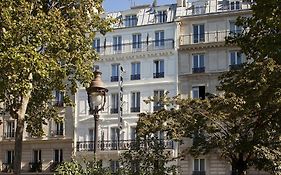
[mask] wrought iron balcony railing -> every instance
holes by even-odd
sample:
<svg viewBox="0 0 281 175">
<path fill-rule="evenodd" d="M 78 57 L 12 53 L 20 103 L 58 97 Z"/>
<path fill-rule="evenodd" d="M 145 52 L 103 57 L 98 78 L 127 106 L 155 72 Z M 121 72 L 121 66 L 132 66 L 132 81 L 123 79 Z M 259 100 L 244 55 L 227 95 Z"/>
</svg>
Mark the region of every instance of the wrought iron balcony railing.
<svg viewBox="0 0 281 175">
<path fill-rule="evenodd" d="M 173 49 L 174 47 L 174 39 L 164 39 L 162 40 L 143 41 L 135 43 L 132 42 L 130 43 L 125 43 L 118 45 L 107 45 L 99 47 L 99 54 L 102 55 L 109 55 L 116 54 L 131 53 L 140 52 L 155 51 L 160 50 Z"/>
<path fill-rule="evenodd" d="M 119 76 L 111 76 L 111 82 L 115 82 L 119 81 Z"/>
<path fill-rule="evenodd" d="M 157 73 L 153 73 L 153 78 L 164 78 L 164 72 L 159 72 Z"/>
<path fill-rule="evenodd" d="M 130 110 L 132 112 L 140 112 L 140 107 L 131 107 Z"/>
<path fill-rule="evenodd" d="M 187 35 L 181 35 L 180 38 L 180 45 L 188 45 L 204 43 L 212 43 L 221 42 L 225 42 L 226 37 L 233 36 L 237 35 L 243 31 L 239 30 L 233 31 L 226 30 L 224 31 L 220 31 L 208 32 L 197 34 L 191 33 Z"/>
<path fill-rule="evenodd" d="M 14 168 L 13 163 L 2 163 L 2 172 L 8 172 L 8 173 L 13 171 L 13 166 Z"/>
<path fill-rule="evenodd" d="M 164 107 L 164 105 L 160 104 L 161 105 L 157 105 L 153 106 L 153 111 L 157 111 L 163 109 Z"/>
<path fill-rule="evenodd" d="M 180 16 L 186 16 L 199 15 L 213 13 L 217 13 L 235 11 L 251 9 L 252 3 L 250 2 L 245 2 L 241 0 L 241 1 L 232 2 L 227 4 L 222 4 L 214 5 L 208 4 L 210 5 L 192 6 L 182 10 L 180 14 Z"/>
<path fill-rule="evenodd" d="M 31 172 L 42 172 L 42 162 L 31 162 L 29 163 L 30 171 Z"/>
<path fill-rule="evenodd" d="M 134 149 L 137 145 L 135 144 L 137 144 L 135 140 L 119 140 L 121 141 L 114 140 L 111 140 L 107 141 L 98 141 L 98 145 L 97 146 L 98 150 L 103 151 L 121 150 L 125 150 Z M 80 142 L 77 142 L 77 150 L 78 152 L 83 151 L 93 151 L 94 149 L 94 141 L 84 141 Z M 173 141 L 171 140 L 159 140 L 160 142 L 164 144 L 165 149 L 173 149 Z M 142 143 L 140 146 L 144 146 Z"/>
<path fill-rule="evenodd" d="M 238 70 L 242 68 L 242 65 L 240 64 L 232 64 L 234 65 L 229 65 L 229 69 L 232 70 Z"/>
<path fill-rule="evenodd" d="M 194 171 L 193 170 L 192 175 L 206 175 L 206 172 L 204 171 Z"/>
<path fill-rule="evenodd" d="M 118 108 L 111 108 L 110 111 L 111 114 L 117 114 L 118 112 Z"/>
<path fill-rule="evenodd" d="M 4 132 L 4 139 L 10 139 L 15 137 L 15 132 Z"/>
<path fill-rule="evenodd" d="M 198 67 L 196 68 L 192 68 L 192 72 L 195 73 L 204 73 L 205 71 L 205 67 Z"/>
<path fill-rule="evenodd" d="M 140 80 L 140 74 L 134 74 L 136 75 L 131 75 L 131 80 Z"/>
</svg>

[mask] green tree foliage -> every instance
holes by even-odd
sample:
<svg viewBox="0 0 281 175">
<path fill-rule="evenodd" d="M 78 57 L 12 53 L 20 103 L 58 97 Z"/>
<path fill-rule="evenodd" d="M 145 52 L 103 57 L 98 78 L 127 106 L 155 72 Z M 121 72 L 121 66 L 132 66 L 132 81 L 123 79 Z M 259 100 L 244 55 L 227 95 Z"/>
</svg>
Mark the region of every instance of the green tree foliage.
<svg viewBox="0 0 281 175">
<path fill-rule="evenodd" d="M 87 161 L 85 160 L 81 163 L 80 163 L 75 160 L 70 161 L 72 162 L 65 162 L 59 166 L 57 167 L 56 172 L 57 175 L 110 175 L 112 174 L 109 168 L 103 168 L 102 165 L 102 161 L 92 160 L 94 161 Z"/>
<path fill-rule="evenodd" d="M 69 92 L 74 93 L 79 83 L 86 85 L 92 77 L 92 67 L 94 62 L 97 58 L 97 54 L 92 48 L 91 44 L 96 31 L 107 32 L 110 28 L 111 20 L 102 19 L 100 15 L 103 11 L 101 4 L 103 0 L 61 0 L 57 1 L 49 0 L 2 0 L 0 3 L 0 102 L 5 103 L 5 109 L 17 122 L 15 148 L 15 170 L 16 174 L 20 174 L 22 139 L 24 124 L 27 123 L 27 131 L 34 135 L 42 135 L 43 133 L 41 126 L 47 120 L 56 116 L 57 109 L 50 105 L 50 100 L 54 98 L 52 94 L 55 89 L 65 94 L 65 100 L 66 104 L 70 104 Z"/>
<path fill-rule="evenodd" d="M 223 95 L 216 96 L 211 94 L 206 100 L 196 100 L 175 98 L 173 99 L 164 99 L 165 102 L 173 106 L 168 110 L 163 110 L 158 112 L 142 114 L 139 123 L 139 127 L 143 133 L 152 133 L 156 130 L 166 131 L 171 137 L 180 140 L 184 137 L 193 138 L 193 145 L 184 152 L 189 153 L 195 156 L 208 153 L 210 151 L 215 151 L 228 161 L 232 166 L 232 175 L 242 175 L 247 174 L 247 170 L 251 167 L 266 171 L 273 174 L 281 174 L 281 119 L 280 115 L 281 103 L 281 84 L 280 80 L 281 70 L 281 4 L 280 0 L 256 0 L 253 6 L 253 16 L 248 18 L 244 17 L 239 18 L 237 24 L 242 26 L 244 29 L 242 33 L 232 38 L 228 38 L 227 43 L 238 45 L 247 58 L 247 62 L 242 65 L 241 69 L 227 72 L 220 77 L 220 84 L 218 89 Z"/>
<path fill-rule="evenodd" d="M 176 174 L 177 170 L 177 167 L 171 163 L 176 163 L 174 159 L 171 151 L 173 144 L 171 140 L 167 141 L 159 138 L 156 134 L 150 134 L 148 135 L 143 135 L 137 138 L 136 141 L 131 144 L 131 149 L 122 154 L 120 160 L 122 167 L 119 173 L 121 175 L 161 175 Z"/>
</svg>

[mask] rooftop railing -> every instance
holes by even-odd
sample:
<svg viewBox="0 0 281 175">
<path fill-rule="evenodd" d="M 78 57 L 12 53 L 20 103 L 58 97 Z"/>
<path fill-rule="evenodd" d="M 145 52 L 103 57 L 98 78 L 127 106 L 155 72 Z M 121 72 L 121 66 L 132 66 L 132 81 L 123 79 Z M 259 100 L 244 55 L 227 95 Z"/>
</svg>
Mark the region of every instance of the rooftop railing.
<svg viewBox="0 0 281 175">
<path fill-rule="evenodd" d="M 98 48 L 95 49 L 98 50 L 99 50 L 99 54 L 102 55 L 122 54 L 127 53 L 133 53 L 140 52 L 155 51 L 160 50 L 173 49 L 174 47 L 174 40 L 172 39 L 164 39 L 162 40 L 145 41 L 130 43 L 126 43 L 114 45 L 110 45 L 102 46 Z"/>
<path fill-rule="evenodd" d="M 177 16 L 186 16 L 199 15 L 213 13 L 227 12 L 243 10 L 251 9 L 252 5 L 252 3 L 250 2 L 234 1 L 236 2 L 222 3 L 218 3 L 217 5 L 213 5 L 210 3 L 206 5 L 193 5 L 184 9 L 185 8 L 179 9 L 177 9 Z"/>
</svg>

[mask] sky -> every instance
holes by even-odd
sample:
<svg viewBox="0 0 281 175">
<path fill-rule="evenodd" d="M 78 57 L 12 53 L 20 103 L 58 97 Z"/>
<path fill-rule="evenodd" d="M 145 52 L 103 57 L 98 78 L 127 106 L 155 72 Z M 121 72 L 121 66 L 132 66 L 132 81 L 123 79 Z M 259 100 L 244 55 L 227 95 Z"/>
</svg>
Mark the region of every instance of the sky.
<svg viewBox="0 0 281 175">
<path fill-rule="evenodd" d="M 104 0 L 104 1 L 103 5 L 106 12 L 113 12 L 123 10 L 129 9 L 131 5 L 131 3 L 132 1 L 132 4 L 139 5 L 148 4 L 152 4 L 153 0 Z M 176 3 L 176 0 L 158 0 L 157 3 L 159 5 L 167 4 Z"/>
</svg>

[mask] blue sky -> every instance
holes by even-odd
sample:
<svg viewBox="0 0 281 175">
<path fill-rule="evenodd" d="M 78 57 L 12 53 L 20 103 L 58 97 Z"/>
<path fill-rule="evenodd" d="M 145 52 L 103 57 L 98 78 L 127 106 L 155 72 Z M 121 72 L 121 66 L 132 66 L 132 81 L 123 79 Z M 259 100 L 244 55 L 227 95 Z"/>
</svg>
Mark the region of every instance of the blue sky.
<svg viewBox="0 0 281 175">
<path fill-rule="evenodd" d="M 151 4 L 153 1 L 154 0 L 104 0 L 104 3 L 103 3 L 105 11 L 107 12 L 111 12 L 123 10 L 131 8 L 130 7 L 131 1 L 132 1 L 132 3 L 136 5 Z M 159 5 L 163 4 L 167 4 L 176 3 L 176 0 L 158 0 L 157 4 Z"/>
</svg>

